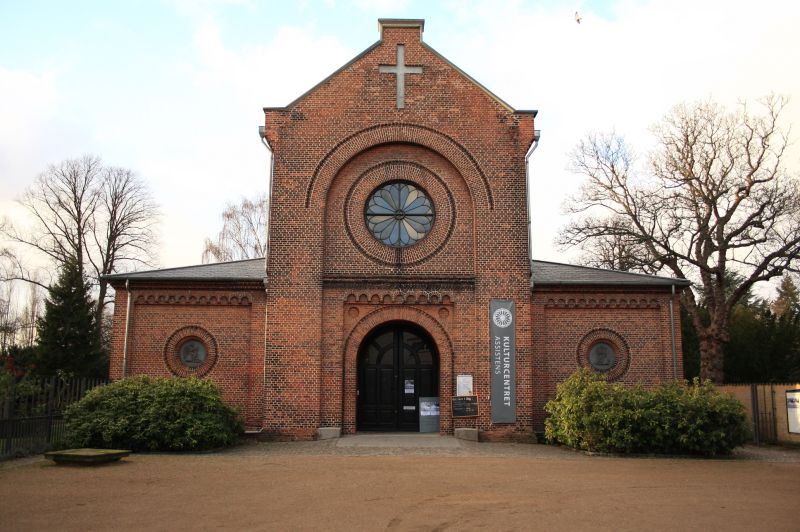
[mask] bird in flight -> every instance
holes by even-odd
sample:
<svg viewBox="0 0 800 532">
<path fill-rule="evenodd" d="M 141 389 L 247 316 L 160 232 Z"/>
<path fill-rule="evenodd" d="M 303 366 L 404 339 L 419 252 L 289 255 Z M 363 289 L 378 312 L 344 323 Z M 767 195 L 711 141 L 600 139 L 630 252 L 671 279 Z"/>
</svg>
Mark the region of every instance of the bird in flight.
<svg viewBox="0 0 800 532">
<path fill-rule="evenodd" d="M 582 18 L 577 10 L 575 13 L 575 21 L 579 24 L 581 23 L 582 19 Z"/>
</svg>

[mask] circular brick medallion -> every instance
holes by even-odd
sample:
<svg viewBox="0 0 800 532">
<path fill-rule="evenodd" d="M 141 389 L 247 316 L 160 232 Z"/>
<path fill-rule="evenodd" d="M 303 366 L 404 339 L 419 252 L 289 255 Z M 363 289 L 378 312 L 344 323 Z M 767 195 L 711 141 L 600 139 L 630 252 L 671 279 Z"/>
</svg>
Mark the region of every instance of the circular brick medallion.
<svg viewBox="0 0 800 532">
<path fill-rule="evenodd" d="M 618 380 L 627 372 L 630 364 L 630 351 L 627 343 L 621 335 L 609 329 L 599 328 L 591 331 L 584 336 L 579 343 L 577 350 L 577 359 L 578 365 L 604 375 L 610 381 Z"/>
<path fill-rule="evenodd" d="M 455 226 L 455 204 L 451 194 L 440 177 L 422 165 L 408 161 L 386 161 L 369 168 L 356 179 L 347 194 L 344 205 L 343 220 L 347 234 L 353 243 L 365 256 L 378 263 L 385 265 L 413 265 L 425 261 L 440 251 L 452 234 Z M 430 199 L 435 216 L 434 223 L 424 238 L 404 247 L 395 247 L 387 245 L 376 239 L 365 220 L 365 213 L 371 197 L 379 188 L 393 182 L 409 183 L 420 190 Z"/>
<path fill-rule="evenodd" d="M 217 360 L 217 343 L 213 336 L 203 328 L 195 326 L 189 326 L 176 330 L 167 340 L 164 350 L 164 356 L 167 366 L 175 376 L 204 376 L 212 369 Z"/>
</svg>

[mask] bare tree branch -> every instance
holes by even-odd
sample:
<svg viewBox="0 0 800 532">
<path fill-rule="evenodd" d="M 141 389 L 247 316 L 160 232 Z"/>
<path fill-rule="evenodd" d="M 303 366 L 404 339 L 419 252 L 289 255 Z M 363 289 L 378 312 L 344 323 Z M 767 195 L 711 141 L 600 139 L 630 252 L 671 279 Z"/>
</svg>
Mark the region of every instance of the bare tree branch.
<svg viewBox="0 0 800 532">
<path fill-rule="evenodd" d="M 203 263 L 218 262 L 265 257 L 267 249 L 267 201 L 266 194 L 262 194 L 252 199 L 243 198 L 238 205 L 228 204 L 222 214 L 223 226 L 216 239 L 206 238 L 202 258 Z"/>
<path fill-rule="evenodd" d="M 592 134 L 580 142 L 572 155 L 573 170 L 588 177 L 579 196 L 571 199 L 566 209 L 577 216 L 561 233 L 558 240 L 562 246 L 581 245 L 592 264 L 649 272 L 668 270 L 674 275 L 694 281 L 703 295 L 703 304 L 711 315 L 710 323 L 702 323 L 695 294 L 689 289 L 683 292 L 683 301 L 699 332 L 701 347 L 701 377 L 719 381 L 723 378 L 722 347 L 729 337 L 730 315 L 734 305 L 752 289 L 754 284 L 796 269 L 800 252 L 800 188 L 797 177 L 787 173 L 782 160 L 788 143 L 788 132 L 779 124 L 787 99 L 771 95 L 762 101 L 763 114 L 751 114 L 744 103 L 733 112 L 709 102 L 676 106 L 653 130 L 659 144 L 648 160 L 647 172 L 634 170 L 632 153 L 621 136 Z M 732 291 L 728 286 L 731 273 L 740 281 Z"/>
<path fill-rule="evenodd" d="M 101 187 L 98 192 L 99 200 L 99 207 L 94 214 L 91 234 L 94 245 L 87 247 L 87 257 L 92 266 L 99 290 L 96 318 L 101 325 L 104 317 L 103 308 L 110 303 L 108 296 L 108 283 L 103 276 L 119 271 L 131 262 L 152 266 L 156 258 L 156 249 L 157 237 L 155 229 L 160 214 L 158 207 L 145 183 L 132 170 L 116 167 L 106 167 L 102 169 Z"/>
<path fill-rule="evenodd" d="M 23 194 L 18 202 L 28 211 L 35 223 L 29 231 L 6 222 L 0 228 L 0 233 L 12 242 L 33 250 L 48 258 L 57 268 L 73 260 L 80 273 L 98 287 L 97 318 L 100 324 L 103 318 L 103 309 L 109 302 L 108 285 L 103 276 L 119 271 L 131 264 L 142 263 L 150 265 L 155 259 L 157 236 L 155 230 L 159 214 L 158 207 L 145 183 L 129 169 L 105 166 L 98 157 L 88 155 L 78 159 L 68 159 L 48 167 Z M 2 279 L 26 281 L 46 288 L 16 255 L 4 249 Z"/>
</svg>

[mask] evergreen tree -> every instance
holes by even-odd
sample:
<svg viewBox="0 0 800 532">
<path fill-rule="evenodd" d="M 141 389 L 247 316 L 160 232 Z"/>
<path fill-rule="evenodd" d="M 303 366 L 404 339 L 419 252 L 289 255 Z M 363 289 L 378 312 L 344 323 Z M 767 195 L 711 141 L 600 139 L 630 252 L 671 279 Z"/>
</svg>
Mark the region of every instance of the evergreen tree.
<svg viewBox="0 0 800 532">
<path fill-rule="evenodd" d="M 5 371 L 14 375 L 15 377 L 20 378 L 31 371 L 35 363 L 37 351 L 35 346 L 24 347 L 14 344 L 1 351 L 0 352 L 0 371 Z"/>
<path fill-rule="evenodd" d="M 45 376 L 54 375 L 59 371 L 77 376 L 104 376 L 107 372 L 107 358 L 101 347 L 100 333 L 96 318 L 94 303 L 89 295 L 89 287 L 74 261 L 68 261 L 62 268 L 58 281 L 50 287 L 45 306 L 44 316 L 37 321 L 38 345 L 35 368 L 37 374 Z"/>
<path fill-rule="evenodd" d="M 780 286 L 777 290 L 777 297 L 772 304 L 772 311 L 779 316 L 783 316 L 787 314 L 796 314 L 800 313 L 800 294 L 797 287 L 790 276 L 785 274 L 782 279 Z"/>
<path fill-rule="evenodd" d="M 800 378 L 800 314 L 787 312 L 779 316 L 770 311 L 770 304 L 763 303 L 747 306 L 737 306 L 732 315 L 731 339 L 725 350 L 725 378 L 727 383 L 784 382 L 793 382 Z"/>
<path fill-rule="evenodd" d="M 700 352 L 698 335 L 691 317 L 685 309 L 681 304 L 680 310 L 681 338 L 682 342 L 684 379 L 692 380 L 700 375 Z"/>
<path fill-rule="evenodd" d="M 800 378 L 800 306 L 795 298 L 797 294 L 795 286 L 791 281 L 784 280 L 775 300 L 767 301 L 752 297 L 746 297 L 732 309 L 730 338 L 724 349 L 725 365 L 725 383 L 795 382 Z M 682 308 L 681 321 L 685 377 L 691 378 L 699 374 L 699 350 L 697 333 L 686 312 Z M 708 320 L 706 308 L 701 307 L 701 320 Z"/>
</svg>

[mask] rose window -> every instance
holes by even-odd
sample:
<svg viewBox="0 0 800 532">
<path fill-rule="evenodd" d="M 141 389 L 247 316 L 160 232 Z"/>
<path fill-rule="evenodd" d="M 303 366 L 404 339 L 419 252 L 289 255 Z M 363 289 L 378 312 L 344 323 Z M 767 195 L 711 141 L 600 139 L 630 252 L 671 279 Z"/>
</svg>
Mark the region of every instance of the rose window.
<svg viewBox="0 0 800 532">
<path fill-rule="evenodd" d="M 370 197 L 367 204 L 365 215 L 367 226 L 374 237 L 385 245 L 396 247 L 402 247 L 409 246 L 424 238 L 431 230 L 434 219 L 434 212 L 432 203 L 426 194 L 420 189 L 410 183 L 400 182 L 393 182 L 378 188 Z"/>
</svg>

